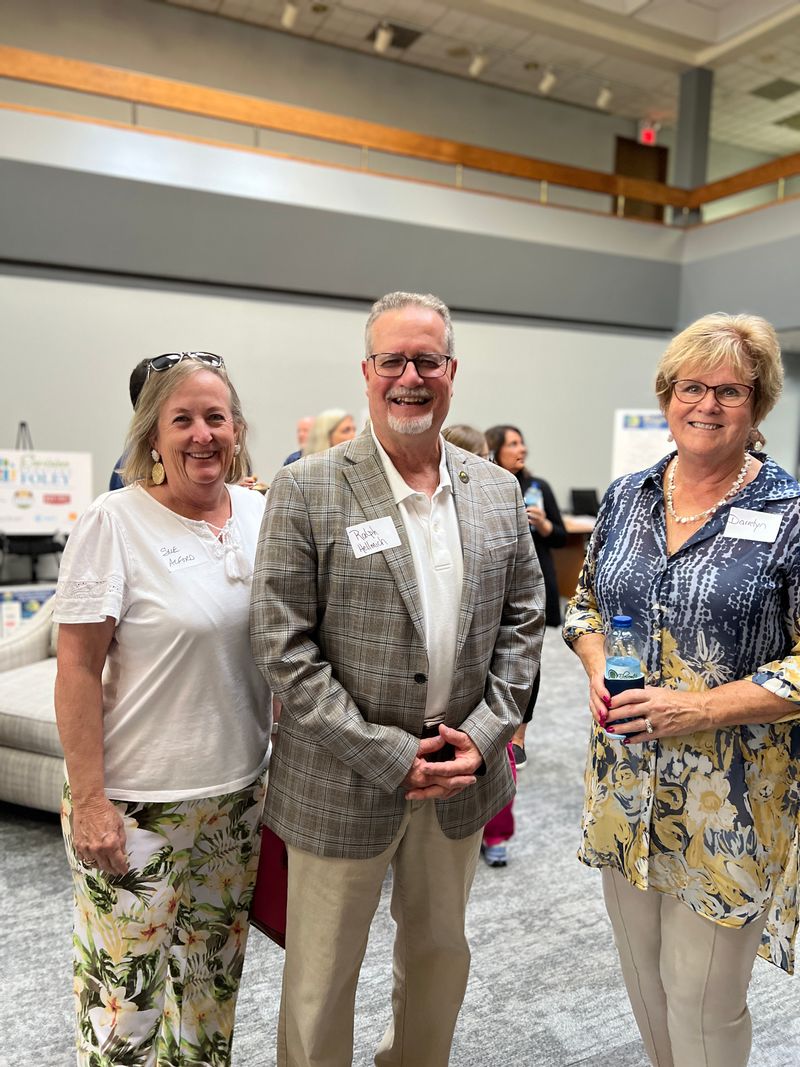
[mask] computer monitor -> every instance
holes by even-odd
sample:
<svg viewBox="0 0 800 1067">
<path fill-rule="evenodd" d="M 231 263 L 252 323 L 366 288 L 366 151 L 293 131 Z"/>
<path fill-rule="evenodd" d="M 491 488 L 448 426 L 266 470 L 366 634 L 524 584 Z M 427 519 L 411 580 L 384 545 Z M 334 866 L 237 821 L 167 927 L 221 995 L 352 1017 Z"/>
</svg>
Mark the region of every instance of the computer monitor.
<svg viewBox="0 0 800 1067">
<path fill-rule="evenodd" d="M 599 509 L 599 502 L 596 490 L 592 489 L 571 489 L 571 503 L 573 515 L 589 515 L 596 516 Z"/>
</svg>

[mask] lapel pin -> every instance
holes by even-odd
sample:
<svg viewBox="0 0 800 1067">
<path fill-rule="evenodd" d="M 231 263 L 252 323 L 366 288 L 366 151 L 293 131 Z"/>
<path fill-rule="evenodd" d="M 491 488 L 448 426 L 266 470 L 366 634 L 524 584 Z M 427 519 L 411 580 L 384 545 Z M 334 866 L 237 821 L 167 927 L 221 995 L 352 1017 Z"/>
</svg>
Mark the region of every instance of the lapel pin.
<svg viewBox="0 0 800 1067">
<path fill-rule="evenodd" d="M 458 474 L 459 479 L 464 483 L 468 483 L 470 481 L 469 476 L 466 472 L 462 470 Z"/>
</svg>

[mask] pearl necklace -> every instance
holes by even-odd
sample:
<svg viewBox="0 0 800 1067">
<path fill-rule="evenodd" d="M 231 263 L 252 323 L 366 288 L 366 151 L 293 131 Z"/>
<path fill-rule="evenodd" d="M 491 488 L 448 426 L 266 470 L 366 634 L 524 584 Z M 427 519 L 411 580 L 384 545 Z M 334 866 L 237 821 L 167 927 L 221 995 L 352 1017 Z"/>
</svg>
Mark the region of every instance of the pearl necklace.
<svg viewBox="0 0 800 1067">
<path fill-rule="evenodd" d="M 680 516 L 676 513 L 673 502 L 675 473 L 678 467 L 678 457 L 676 456 L 673 464 L 670 468 L 667 479 L 666 496 L 667 509 L 671 517 L 678 523 L 686 524 L 710 517 L 720 508 L 739 492 L 744 482 L 750 462 L 751 456 L 746 453 L 744 462 L 735 480 L 728 491 L 717 503 L 697 514 L 690 516 Z"/>
</svg>

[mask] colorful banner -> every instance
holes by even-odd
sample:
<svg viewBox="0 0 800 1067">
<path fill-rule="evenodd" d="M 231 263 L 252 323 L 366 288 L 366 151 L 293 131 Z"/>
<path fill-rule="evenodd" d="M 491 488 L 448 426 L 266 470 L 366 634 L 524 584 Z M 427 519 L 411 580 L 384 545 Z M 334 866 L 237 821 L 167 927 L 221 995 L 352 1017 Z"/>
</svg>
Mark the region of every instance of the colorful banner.
<svg viewBox="0 0 800 1067">
<path fill-rule="evenodd" d="M 0 533 L 10 535 L 50 535 L 69 532 L 79 516 L 93 500 L 92 487 L 92 461 L 90 453 L 0 450 Z"/>
<path fill-rule="evenodd" d="M 615 411 L 612 460 L 612 480 L 650 467 L 674 448 L 668 439 L 669 430 L 666 419 L 659 410 L 640 410 L 618 409 Z"/>
</svg>

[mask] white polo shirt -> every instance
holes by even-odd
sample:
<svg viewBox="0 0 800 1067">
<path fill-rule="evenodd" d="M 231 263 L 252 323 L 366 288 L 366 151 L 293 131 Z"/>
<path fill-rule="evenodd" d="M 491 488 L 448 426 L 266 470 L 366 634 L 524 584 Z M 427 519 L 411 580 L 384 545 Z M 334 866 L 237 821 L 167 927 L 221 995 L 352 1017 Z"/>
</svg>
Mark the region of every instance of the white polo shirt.
<svg viewBox="0 0 800 1067">
<path fill-rule="evenodd" d="M 389 485 L 407 533 L 421 604 L 428 657 L 428 685 L 425 712 L 425 724 L 441 722 L 445 717 L 452 687 L 463 577 L 463 555 L 457 515 L 445 454 L 444 439 L 440 436 L 439 483 L 432 498 L 409 487 L 372 431 Z"/>
</svg>

